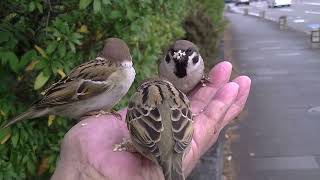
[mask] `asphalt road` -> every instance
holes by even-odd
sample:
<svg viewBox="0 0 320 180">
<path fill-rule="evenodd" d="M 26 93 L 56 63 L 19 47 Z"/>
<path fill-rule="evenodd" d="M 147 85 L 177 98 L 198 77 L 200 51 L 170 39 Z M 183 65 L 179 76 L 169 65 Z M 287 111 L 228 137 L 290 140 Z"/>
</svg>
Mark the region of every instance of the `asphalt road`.
<svg viewBox="0 0 320 180">
<path fill-rule="evenodd" d="M 293 3 L 291 7 L 284 7 L 268 8 L 266 1 L 252 2 L 249 6 L 245 5 L 243 5 L 235 6 L 234 4 L 230 4 L 235 11 L 239 12 L 243 12 L 243 9 L 248 8 L 250 12 L 259 15 L 259 12 L 264 11 L 266 12 L 266 17 L 270 19 L 272 19 L 276 21 L 278 20 L 280 16 L 285 15 L 288 17 L 288 21 L 289 25 L 301 31 L 308 32 L 310 32 L 311 28 L 310 26 L 315 26 L 313 25 L 319 24 L 320 26 L 320 0 L 293 0 Z"/>
<path fill-rule="evenodd" d="M 241 74 L 247 74 L 252 80 L 252 87 L 247 106 L 248 111 L 247 116 L 233 127 L 235 135 L 232 145 L 232 158 L 236 175 L 236 180 L 320 180 L 320 49 L 311 49 L 308 36 L 304 33 L 293 30 L 280 31 L 276 23 L 269 21 L 263 21 L 254 17 L 231 13 L 225 13 L 231 24 L 230 30 L 232 35 L 231 42 L 233 55 L 232 60 L 238 68 Z"/>
</svg>

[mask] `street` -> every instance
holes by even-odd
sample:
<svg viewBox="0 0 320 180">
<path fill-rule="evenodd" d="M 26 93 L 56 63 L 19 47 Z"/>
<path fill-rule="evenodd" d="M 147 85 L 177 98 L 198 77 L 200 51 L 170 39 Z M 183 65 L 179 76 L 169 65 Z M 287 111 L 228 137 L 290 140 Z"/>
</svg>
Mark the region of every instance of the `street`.
<svg viewBox="0 0 320 180">
<path fill-rule="evenodd" d="M 276 21 L 278 20 L 280 16 L 286 15 L 288 19 L 288 25 L 302 31 L 306 32 L 310 32 L 311 28 L 320 24 L 320 0 L 293 0 L 291 7 L 284 7 L 268 8 L 267 2 L 265 1 L 251 2 L 250 6 L 244 5 L 235 6 L 234 4 L 229 4 L 233 9 L 234 11 L 241 12 L 246 8 L 248 8 L 249 12 L 258 16 L 261 11 L 266 11 L 266 18 Z"/>
<path fill-rule="evenodd" d="M 319 16 L 309 11 L 320 12 L 320 6 L 314 1 L 309 0 L 293 4 L 291 8 L 281 8 L 269 9 L 264 2 L 251 3 L 249 11 L 257 12 L 264 9 L 268 15 L 276 18 L 284 14 L 289 15 L 289 24 L 302 31 L 290 29 L 281 31 L 278 24 L 274 22 L 240 14 L 227 12 L 224 14 L 230 23 L 231 36 L 230 40 L 232 55 L 231 59 L 237 68 L 240 74 L 248 75 L 252 80 L 252 87 L 247 106 L 247 115 L 233 126 L 233 135 L 231 148 L 235 174 L 235 180 L 320 180 L 320 174 L 320 85 L 320 49 L 311 49 L 310 44 L 310 37 L 304 32 L 309 24 L 320 22 Z M 241 9 L 249 6 L 239 6 L 235 8 Z M 297 19 L 303 19 L 305 22 L 297 22 Z"/>
</svg>

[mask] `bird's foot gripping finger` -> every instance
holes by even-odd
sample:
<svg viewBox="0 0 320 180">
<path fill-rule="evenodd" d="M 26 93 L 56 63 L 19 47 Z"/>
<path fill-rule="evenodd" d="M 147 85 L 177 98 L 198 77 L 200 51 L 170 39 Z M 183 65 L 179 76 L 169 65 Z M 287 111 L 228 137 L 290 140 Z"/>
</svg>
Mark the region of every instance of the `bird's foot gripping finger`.
<svg viewBox="0 0 320 180">
<path fill-rule="evenodd" d="M 92 111 L 88 112 L 82 116 L 82 118 L 86 118 L 90 116 L 101 117 L 99 116 L 105 115 L 110 113 L 103 110 L 98 110 L 100 111 Z"/>
<path fill-rule="evenodd" d="M 118 120 L 122 120 L 122 118 L 121 114 L 120 114 L 116 111 L 112 109 L 111 112 L 111 114 L 115 116 Z"/>
<path fill-rule="evenodd" d="M 130 139 L 126 138 L 123 138 L 123 141 L 121 143 L 117 144 L 116 143 L 113 147 L 113 151 L 115 152 L 118 151 L 122 152 L 123 151 L 131 152 L 133 153 L 137 152 L 137 151 Z"/>
<path fill-rule="evenodd" d="M 103 115 L 114 115 L 117 119 L 122 120 L 122 118 L 120 114 L 114 110 L 111 110 L 111 112 L 103 110 L 98 110 L 100 111 L 92 111 L 87 113 L 83 116 L 81 117 L 84 118 L 91 116 L 99 117 Z"/>
<path fill-rule="evenodd" d="M 207 86 L 206 85 L 206 83 L 210 83 L 210 78 L 208 76 L 204 75 L 203 75 L 202 79 L 200 81 L 203 87 Z"/>
<path fill-rule="evenodd" d="M 100 116 L 109 114 L 111 113 L 103 110 L 99 110 L 101 111 L 97 111 L 96 117 L 100 117 Z"/>
<path fill-rule="evenodd" d="M 199 112 L 195 113 L 192 114 L 192 118 L 193 117 L 200 115 L 204 110 L 205 109 L 201 109 Z"/>
</svg>

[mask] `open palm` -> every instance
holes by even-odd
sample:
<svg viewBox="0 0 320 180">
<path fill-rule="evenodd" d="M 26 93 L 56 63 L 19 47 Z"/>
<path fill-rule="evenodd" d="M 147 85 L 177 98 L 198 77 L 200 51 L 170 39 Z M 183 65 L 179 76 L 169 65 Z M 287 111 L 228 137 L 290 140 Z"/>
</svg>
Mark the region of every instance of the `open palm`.
<svg viewBox="0 0 320 180">
<path fill-rule="evenodd" d="M 124 119 L 125 119 L 126 109 L 122 109 L 119 113 L 123 116 L 121 121 L 112 116 L 91 117 L 84 120 L 77 124 L 66 134 L 61 147 L 60 159 L 55 172 L 52 178 L 54 180 L 63 179 L 67 180 L 96 179 L 110 180 L 109 179 L 125 180 L 129 179 L 134 180 L 151 180 L 164 179 L 161 169 L 150 161 L 144 158 L 139 153 L 121 152 L 113 152 L 113 145 L 121 142 L 123 138 L 129 137 L 128 131 Z M 205 87 L 201 87 L 194 91 L 190 97 L 192 111 L 198 115 L 194 117 L 194 134 L 191 149 L 183 161 L 183 169 L 186 176 L 191 172 L 199 159 L 216 141 L 221 130 L 242 111 L 249 93 L 250 87 L 250 79 L 245 76 L 240 76 L 229 83 L 232 67 L 231 63 L 223 62 L 217 65 L 210 71 L 209 75 L 211 82 Z"/>
</svg>

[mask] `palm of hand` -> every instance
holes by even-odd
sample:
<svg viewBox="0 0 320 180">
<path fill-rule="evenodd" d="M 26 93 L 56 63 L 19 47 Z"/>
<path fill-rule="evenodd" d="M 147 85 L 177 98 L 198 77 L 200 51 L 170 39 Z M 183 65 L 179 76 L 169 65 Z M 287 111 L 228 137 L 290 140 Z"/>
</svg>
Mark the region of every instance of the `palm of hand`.
<svg viewBox="0 0 320 180">
<path fill-rule="evenodd" d="M 128 131 L 124 121 L 126 110 L 120 112 L 123 120 L 120 121 L 112 116 L 91 117 L 82 121 L 75 126 L 68 132 L 63 141 L 60 157 L 57 167 L 52 179 L 65 179 L 69 180 L 78 179 L 130 179 L 134 180 L 149 179 L 163 179 L 162 170 L 150 161 L 144 158 L 139 153 L 121 152 L 113 152 L 113 145 L 121 142 L 124 137 L 129 137 Z M 190 96 L 192 111 L 199 113 L 194 119 L 194 134 L 191 149 L 183 161 L 184 174 L 189 174 L 195 165 L 197 161 L 217 139 L 219 133 L 224 126 L 237 116 L 242 109 L 246 101 L 250 87 L 250 79 L 244 76 L 237 77 L 233 83 L 228 83 L 232 68 L 230 63 L 224 62 L 217 65 L 209 74 L 212 82 L 206 87 L 202 87 L 196 91 Z M 205 109 L 202 113 L 199 111 Z"/>
</svg>

